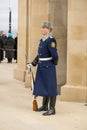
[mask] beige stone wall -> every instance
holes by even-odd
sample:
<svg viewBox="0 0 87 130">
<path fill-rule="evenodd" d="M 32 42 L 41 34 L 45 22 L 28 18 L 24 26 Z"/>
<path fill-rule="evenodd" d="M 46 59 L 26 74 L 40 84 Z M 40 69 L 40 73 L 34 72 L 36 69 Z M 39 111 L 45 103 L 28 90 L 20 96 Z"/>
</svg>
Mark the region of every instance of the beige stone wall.
<svg viewBox="0 0 87 130">
<path fill-rule="evenodd" d="M 87 6 L 87 0 L 71 0 L 73 1 L 69 1 L 69 10 L 68 17 L 69 15 L 68 30 L 68 73 L 67 78 L 68 84 L 79 85 L 85 85 L 83 86 L 87 85 L 87 81 L 86 81 L 87 79 L 86 74 L 87 72 L 86 67 L 85 56 L 87 52 L 87 12 L 86 14 L 87 9 L 86 4 Z"/>
<path fill-rule="evenodd" d="M 67 51 L 67 83 L 66 85 L 62 87 L 61 94 L 61 98 L 62 100 L 73 101 L 87 102 L 87 12 L 87 0 L 68 0 L 68 34 Z"/>
</svg>

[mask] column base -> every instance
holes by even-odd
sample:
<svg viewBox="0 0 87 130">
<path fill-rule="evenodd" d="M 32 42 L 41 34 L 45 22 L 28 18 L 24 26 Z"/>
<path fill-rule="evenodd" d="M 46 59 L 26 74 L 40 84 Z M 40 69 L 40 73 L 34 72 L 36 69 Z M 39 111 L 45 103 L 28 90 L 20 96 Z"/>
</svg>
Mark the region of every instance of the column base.
<svg viewBox="0 0 87 130">
<path fill-rule="evenodd" d="M 61 101 L 65 101 L 78 102 L 85 102 L 86 104 L 87 100 L 87 87 L 85 86 L 73 86 L 65 85 L 61 87 L 61 92 L 60 99 Z"/>
<path fill-rule="evenodd" d="M 26 71 L 18 68 L 14 69 L 14 78 L 20 81 L 25 82 L 25 77 Z"/>
</svg>

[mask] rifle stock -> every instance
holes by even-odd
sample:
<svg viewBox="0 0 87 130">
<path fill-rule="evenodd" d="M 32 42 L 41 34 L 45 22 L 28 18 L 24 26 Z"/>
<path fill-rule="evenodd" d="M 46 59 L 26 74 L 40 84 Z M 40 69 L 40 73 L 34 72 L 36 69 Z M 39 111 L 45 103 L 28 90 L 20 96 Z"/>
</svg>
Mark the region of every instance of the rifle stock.
<svg viewBox="0 0 87 130">
<path fill-rule="evenodd" d="M 38 96 L 34 96 L 33 103 L 33 109 L 34 111 L 38 109 L 38 104 L 36 98 Z"/>
</svg>

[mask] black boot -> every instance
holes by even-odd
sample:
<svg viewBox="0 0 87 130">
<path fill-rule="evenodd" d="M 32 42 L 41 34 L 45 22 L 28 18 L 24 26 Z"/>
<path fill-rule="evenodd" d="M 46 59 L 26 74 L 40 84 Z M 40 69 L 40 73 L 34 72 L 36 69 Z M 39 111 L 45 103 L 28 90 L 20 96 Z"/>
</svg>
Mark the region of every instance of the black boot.
<svg viewBox="0 0 87 130">
<path fill-rule="evenodd" d="M 49 97 L 43 97 L 43 99 L 42 106 L 35 111 L 47 111 L 48 109 L 48 107 Z"/>
<path fill-rule="evenodd" d="M 47 116 L 55 114 L 55 108 L 56 100 L 56 96 L 54 97 L 50 97 L 50 107 L 47 112 L 43 113 L 44 116 Z"/>
</svg>

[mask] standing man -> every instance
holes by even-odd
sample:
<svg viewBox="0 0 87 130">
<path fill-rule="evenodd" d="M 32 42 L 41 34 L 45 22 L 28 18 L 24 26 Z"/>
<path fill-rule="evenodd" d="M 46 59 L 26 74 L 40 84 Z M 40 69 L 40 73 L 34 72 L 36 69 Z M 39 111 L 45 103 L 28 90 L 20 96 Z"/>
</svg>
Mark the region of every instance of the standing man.
<svg viewBox="0 0 87 130">
<path fill-rule="evenodd" d="M 57 44 L 57 43 L 55 39 L 52 35 L 51 33 L 53 28 L 51 24 L 52 23 L 47 22 L 43 22 L 41 26 L 41 31 L 43 36 L 40 40 L 39 46 L 38 49 L 38 53 L 36 57 L 35 58 L 32 63 L 28 63 L 27 66 L 30 67 L 38 65 L 36 75 L 35 82 L 34 86 L 33 95 L 40 96 L 42 96 L 43 97 L 42 106 L 35 111 L 46 111 L 46 112 L 42 114 L 45 116 L 51 115 L 57 113 L 55 112 L 56 96 L 58 95 L 57 88 L 56 71 L 56 66 L 58 62 Z"/>
<path fill-rule="evenodd" d="M 8 37 L 5 41 L 4 44 L 5 52 L 6 50 L 5 57 L 7 58 L 8 62 L 8 63 L 12 63 L 12 58 L 14 58 L 14 51 L 15 39 L 14 41 L 13 36 L 10 32 L 8 35 Z"/>
</svg>

